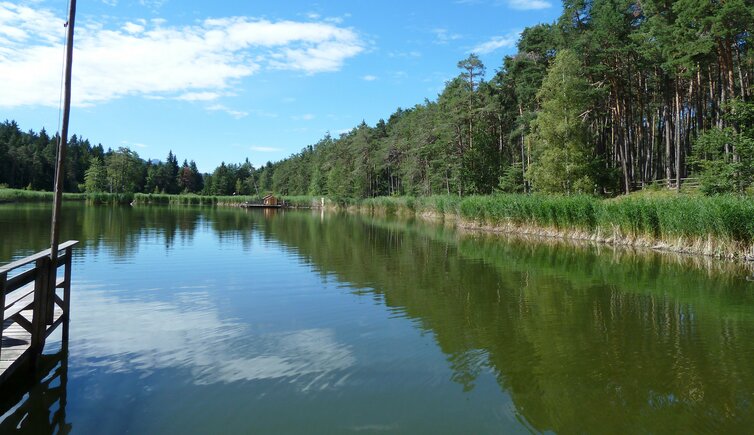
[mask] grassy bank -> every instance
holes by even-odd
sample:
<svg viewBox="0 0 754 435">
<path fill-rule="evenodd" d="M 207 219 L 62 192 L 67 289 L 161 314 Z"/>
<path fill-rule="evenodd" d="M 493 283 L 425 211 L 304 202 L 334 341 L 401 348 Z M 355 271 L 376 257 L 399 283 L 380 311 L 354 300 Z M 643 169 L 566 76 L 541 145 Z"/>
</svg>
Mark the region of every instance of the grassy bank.
<svg viewBox="0 0 754 435">
<path fill-rule="evenodd" d="M 18 189 L 0 188 L 0 203 L 27 202 L 52 202 L 54 196 L 53 192 L 34 191 Z M 86 194 L 64 193 L 64 199 L 74 201 L 82 201 L 86 199 Z"/>
<path fill-rule="evenodd" d="M 373 213 L 408 213 L 456 218 L 459 222 L 459 226 L 590 240 L 619 244 L 642 246 L 723 257 L 754 258 L 754 200 L 748 197 L 730 196 L 709 197 L 686 195 L 639 195 L 610 199 L 602 199 L 585 196 L 507 195 L 473 196 L 464 198 L 441 196 L 418 198 L 375 198 L 362 201 L 355 207 Z"/>
<path fill-rule="evenodd" d="M 153 194 L 148 194 L 136 193 L 133 198 L 135 204 L 140 204 L 187 205 L 202 205 L 235 206 L 248 202 L 255 203 L 262 203 L 262 196 L 247 196 L 243 195 L 225 196 L 210 196 L 189 194 L 185 195 Z M 283 196 L 278 198 L 284 202 L 291 207 L 306 208 L 319 204 L 319 198 L 307 196 Z"/>
<path fill-rule="evenodd" d="M 119 194 L 100 192 L 102 193 L 64 193 L 64 199 L 74 201 L 85 201 L 96 204 L 125 204 L 166 205 L 190 205 L 233 206 L 248 202 L 262 202 L 262 196 L 211 196 L 190 194 L 180 195 L 158 194 L 145 194 L 141 193 L 131 194 Z M 0 203 L 33 202 L 53 202 L 53 192 L 46 192 L 4 188 L 0 188 Z M 291 207 L 306 208 L 320 205 L 320 198 L 309 196 L 282 196 L 282 200 Z"/>
</svg>

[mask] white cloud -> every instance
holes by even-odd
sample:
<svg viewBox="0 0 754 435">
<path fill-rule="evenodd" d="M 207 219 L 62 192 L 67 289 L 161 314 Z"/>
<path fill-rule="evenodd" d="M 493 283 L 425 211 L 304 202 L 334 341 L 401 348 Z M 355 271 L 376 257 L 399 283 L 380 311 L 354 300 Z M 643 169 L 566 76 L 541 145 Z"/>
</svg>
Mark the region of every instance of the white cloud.
<svg viewBox="0 0 754 435">
<path fill-rule="evenodd" d="M 515 46 L 520 36 L 520 32 L 513 32 L 505 36 L 495 36 L 484 42 L 474 47 L 471 51 L 472 52 L 480 54 L 489 54 L 501 48 L 510 48 Z"/>
<path fill-rule="evenodd" d="M 134 34 L 143 32 L 145 29 L 144 25 L 134 23 L 130 22 L 128 22 L 123 26 L 123 30 L 128 33 Z"/>
<path fill-rule="evenodd" d="M 362 77 L 363 80 L 368 81 L 374 81 L 378 79 L 378 77 L 373 75 L 366 75 Z"/>
<path fill-rule="evenodd" d="M 261 146 L 252 146 L 249 148 L 253 151 L 267 153 L 272 152 L 276 152 L 283 151 L 279 148 L 262 146 Z"/>
<path fill-rule="evenodd" d="M 543 0 L 495 0 L 490 3 L 496 6 L 506 4 L 509 8 L 519 10 L 533 10 L 546 9 L 552 6 L 550 2 Z M 484 2 L 481 0 L 455 0 L 456 4 L 476 5 Z"/>
<path fill-rule="evenodd" d="M 443 28 L 436 28 L 431 31 L 435 36 L 435 43 L 443 45 L 456 40 L 462 39 L 462 35 L 455 33 L 450 33 L 447 29 Z"/>
<path fill-rule="evenodd" d="M 510 8 L 518 10 L 538 10 L 550 8 L 552 5 L 550 2 L 542 0 L 507 0 L 507 3 Z"/>
<path fill-rule="evenodd" d="M 355 31 L 327 23 L 258 20 L 245 17 L 233 17 L 220 19 L 209 19 L 192 26 L 170 26 L 162 19 L 128 21 L 112 30 L 92 22 L 83 22 L 78 26 L 73 69 L 73 97 L 75 105 L 86 106 L 130 95 L 173 98 L 193 94 L 225 93 L 240 80 L 264 68 L 300 71 L 310 74 L 339 70 L 347 59 L 364 51 L 365 45 Z M 57 107 L 59 100 L 61 57 L 64 34 L 63 21 L 48 10 L 1 2 L 0 10 L 0 107 L 41 106 Z"/>
<path fill-rule="evenodd" d="M 421 52 L 417 51 L 410 51 L 406 52 L 400 51 L 396 51 L 398 52 L 392 52 L 388 53 L 388 56 L 392 58 L 396 57 L 407 58 L 418 58 L 422 56 Z"/>
<path fill-rule="evenodd" d="M 215 92 L 189 92 L 178 96 L 177 95 L 176 99 L 186 101 L 210 101 L 215 100 L 222 96 L 223 94 Z"/>
<path fill-rule="evenodd" d="M 154 11 L 160 9 L 166 2 L 167 4 L 167 0 L 140 0 L 140 4 Z"/>
<path fill-rule="evenodd" d="M 145 149 L 143 148 L 148 148 L 148 145 L 142 143 L 123 141 L 121 141 L 122 146 L 129 148 L 135 147 L 138 148 Z"/>
<path fill-rule="evenodd" d="M 168 368 L 183 368 L 192 371 L 191 381 L 199 385 L 268 379 L 284 379 L 304 391 L 311 388 L 337 388 L 339 379 L 357 362 L 350 346 L 338 342 L 334 331 L 330 329 L 306 329 L 269 333 L 257 332 L 248 325 L 223 318 L 211 301 L 208 294 L 198 291 L 189 297 L 172 302 L 158 302 L 123 300 L 112 296 L 94 286 L 80 285 L 73 302 L 79 310 L 76 324 L 72 323 L 72 335 L 82 338 L 70 346 L 85 370 L 95 367 L 116 373 L 148 372 Z M 105 330 L 96 325 L 113 323 L 120 327 Z"/>
<path fill-rule="evenodd" d="M 240 119 L 248 116 L 248 112 L 240 111 L 228 108 L 224 105 L 220 104 L 215 104 L 208 107 L 207 106 L 207 110 L 212 111 L 219 111 L 224 112 L 236 119 Z"/>
</svg>

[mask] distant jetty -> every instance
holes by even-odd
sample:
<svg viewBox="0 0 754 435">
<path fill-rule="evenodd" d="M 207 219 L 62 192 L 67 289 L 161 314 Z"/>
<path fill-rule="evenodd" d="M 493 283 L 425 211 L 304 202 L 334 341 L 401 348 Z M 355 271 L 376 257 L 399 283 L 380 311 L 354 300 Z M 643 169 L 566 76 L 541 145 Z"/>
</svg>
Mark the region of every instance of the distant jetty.
<svg viewBox="0 0 754 435">
<path fill-rule="evenodd" d="M 244 202 L 240 204 L 240 207 L 247 208 L 283 208 L 286 202 L 278 200 L 279 199 L 270 193 L 263 198 L 261 203 Z"/>
</svg>

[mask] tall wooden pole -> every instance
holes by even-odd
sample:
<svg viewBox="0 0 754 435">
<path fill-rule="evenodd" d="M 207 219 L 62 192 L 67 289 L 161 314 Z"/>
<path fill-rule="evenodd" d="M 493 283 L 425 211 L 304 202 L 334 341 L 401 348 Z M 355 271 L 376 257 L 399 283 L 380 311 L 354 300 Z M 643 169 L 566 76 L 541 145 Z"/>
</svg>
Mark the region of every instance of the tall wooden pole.
<svg viewBox="0 0 754 435">
<path fill-rule="evenodd" d="M 53 211 L 51 227 L 51 245 L 49 263 L 49 274 L 46 287 L 36 302 L 45 308 L 44 312 L 39 312 L 45 318 L 39 320 L 43 324 L 54 324 L 54 312 L 58 263 L 58 252 L 61 208 L 65 175 L 64 167 L 66 152 L 71 102 L 72 65 L 76 4 L 76 0 L 70 0 L 67 27 L 64 81 L 63 116 L 56 161 Z M 40 350 L 44 346 L 43 341 Z"/>
<path fill-rule="evenodd" d="M 76 8 L 76 0 L 70 0 L 70 4 L 68 13 L 64 83 L 63 115 L 61 132 L 59 140 L 55 174 L 54 199 L 51 234 L 51 256 L 53 273 L 56 273 L 59 238 L 60 218 L 64 178 L 64 165 L 66 152 L 69 121 L 71 100 L 72 59 L 73 53 L 74 31 Z M 55 279 L 52 283 L 54 292 Z"/>
</svg>

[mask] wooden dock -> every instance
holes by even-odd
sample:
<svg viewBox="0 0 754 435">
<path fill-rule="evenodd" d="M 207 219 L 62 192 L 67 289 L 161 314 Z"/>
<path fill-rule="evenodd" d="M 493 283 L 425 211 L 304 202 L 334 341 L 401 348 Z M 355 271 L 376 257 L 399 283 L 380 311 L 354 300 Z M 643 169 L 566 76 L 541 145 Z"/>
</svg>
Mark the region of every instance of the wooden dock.
<svg viewBox="0 0 754 435">
<path fill-rule="evenodd" d="M 0 267 L 0 314 L 2 314 L 2 337 L 0 341 L 0 387 L 17 375 L 21 376 L 25 373 L 29 376 L 38 367 L 46 339 L 58 326 L 63 325 L 63 343 L 68 341 L 68 321 L 69 317 L 72 250 L 78 241 L 69 241 L 59 245 L 58 257 L 53 265 L 49 249 Z"/>
<path fill-rule="evenodd" d="M 242 203 L 239 207 L 246 208 L 255 208 L 274 209 L 283 208 L 283 204 L 278 204 L 270 205 L 254 203 Z"/>
</svg>

